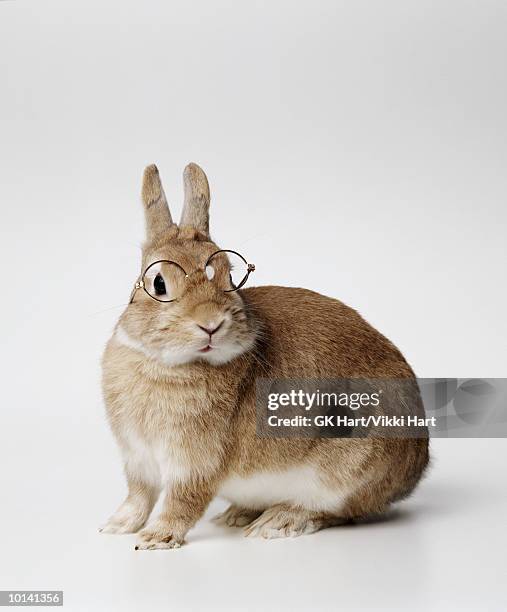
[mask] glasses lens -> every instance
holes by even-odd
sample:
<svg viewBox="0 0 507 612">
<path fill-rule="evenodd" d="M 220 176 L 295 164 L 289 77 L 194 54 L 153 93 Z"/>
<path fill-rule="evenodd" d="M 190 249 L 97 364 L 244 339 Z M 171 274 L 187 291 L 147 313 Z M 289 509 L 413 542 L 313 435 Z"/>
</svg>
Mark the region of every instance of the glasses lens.
<svg viewBox="0 0 507 612">
<path fill-rule="evenodd" d="M 205 272 L 208 279 L 216 281 L 224 291 L 233 291 L 239 288 L 244 282 L 248 274 L 248 265 L 242 256 L 232 251 L 222 251 L 213 255 L 208 262 Z"/>
<path fill-rule="evenodd" d="M 183 293 L 185 288 L 186 274 L 177 264 L 167 261 L 161 261 L 151 264 L 147 269 L 143 278 L 145 288 L 149 295 L 159 301 L 166 302 L 174 300 L 180 297 Z"/>
</svg>

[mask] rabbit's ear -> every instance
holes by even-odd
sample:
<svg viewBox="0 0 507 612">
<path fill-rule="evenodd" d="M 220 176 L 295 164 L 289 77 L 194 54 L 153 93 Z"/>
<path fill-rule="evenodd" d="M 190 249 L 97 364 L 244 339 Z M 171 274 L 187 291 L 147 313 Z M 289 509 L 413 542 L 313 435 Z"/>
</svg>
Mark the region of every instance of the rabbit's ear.
<svg viewBox="0 0 507 612">
<path fill-rule="evenodd" d="M 209 215 L 210 193 L 207 178 L 203 170 L 197 164 L 191 163 L 185 167 L 183 176 L 184 180 L 184 204 L 180 222 L 180 226 L 189 226 L 209 236 Z"/>
<path fill-rule="evenodd" d="M 161 182 L 158 170 L 155 165 L 150 165 L 144 169 L 142 192 L 142 199 L 145 212 L 146 232 L 148 241 L 152 239 L 157 235 L 169 229 L 173 224 L 166 198 Z"/>
</svg>

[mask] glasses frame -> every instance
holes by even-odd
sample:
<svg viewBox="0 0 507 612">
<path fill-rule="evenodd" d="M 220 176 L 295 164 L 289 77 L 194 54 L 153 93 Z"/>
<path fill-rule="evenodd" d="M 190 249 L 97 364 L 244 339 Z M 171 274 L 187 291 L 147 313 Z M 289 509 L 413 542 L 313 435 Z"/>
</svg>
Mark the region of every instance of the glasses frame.
<svg viewBox="0 0 507 612">
<path fill-rule="evenodd" d="M 146 288 L 144 280 L 149 269 L 155 265 L 161 263 L 167 263 L 175 265 L 184 273 L 186 279 L 188 279 L 189 275 L 181 265 L 174 261 L 170 260 L 157 260 L 147 266 L 141 276 L 141 279 L 135 283 L 134 288 L 129 303 L 130 305 L 133 301 L 138 289 L 143 289 L 146 294 L 152 299 L 157 301 L 160 303 L 169 303 L 177 301 L 180 297 L 169 300 L 161 300 L 150 294 Z M 239 253 L 233 250 L 227 249 L 221 249 L 211 254 L 206 261 L 203 267 L 204 273 L 209 263 L 214 256 L 220 253 L 232 253 L 238 256 L 246 264 L 247 270 L 245 275 L 239 284 L 234 289 L 222 290 L 227 293 L 237 291 L 243 287 L 247 281 L 251 272 L 255 271 L 255 265 L 247 262 L 245 258 Z"/>
</svg>

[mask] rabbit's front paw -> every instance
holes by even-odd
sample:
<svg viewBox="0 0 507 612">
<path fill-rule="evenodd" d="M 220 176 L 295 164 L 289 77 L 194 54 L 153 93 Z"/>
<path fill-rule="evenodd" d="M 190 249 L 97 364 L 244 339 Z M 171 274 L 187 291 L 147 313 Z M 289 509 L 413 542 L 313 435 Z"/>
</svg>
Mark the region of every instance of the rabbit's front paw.
<svg viewBox="0 0 507 612">
<path fill-rule="evenodd" d="M 129 501 L 125 501 L 104 525 L 99 528 L 100 533 L 119 534 L 134 533 L 143 527 L 146 522 L 149 513 L 144 506 Z"/>
<path fill-rule="evenodd" d="M 180 533 L 168 522 L 160 519 L 149 525 L 138 534 L 138 539 L 135 550 L 149 550 L 162 549 L 179 548 L 184 542 L 184 536 Z"/>
</svg>

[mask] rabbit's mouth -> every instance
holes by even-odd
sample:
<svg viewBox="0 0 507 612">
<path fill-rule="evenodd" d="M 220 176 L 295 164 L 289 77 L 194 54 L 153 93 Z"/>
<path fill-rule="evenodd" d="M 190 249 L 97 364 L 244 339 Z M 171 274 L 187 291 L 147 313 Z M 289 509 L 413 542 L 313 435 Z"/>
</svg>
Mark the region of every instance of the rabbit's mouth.
<svg viewBox="0 0 507 612">
<path fill-rule="evenodd" d="M 210 346 L 212 345 L 207 345 L 207 346 L 199 350 L 200 353 L 205 353 L 210 351 L 213 350 L 214 347 Z"/>
</svg>

